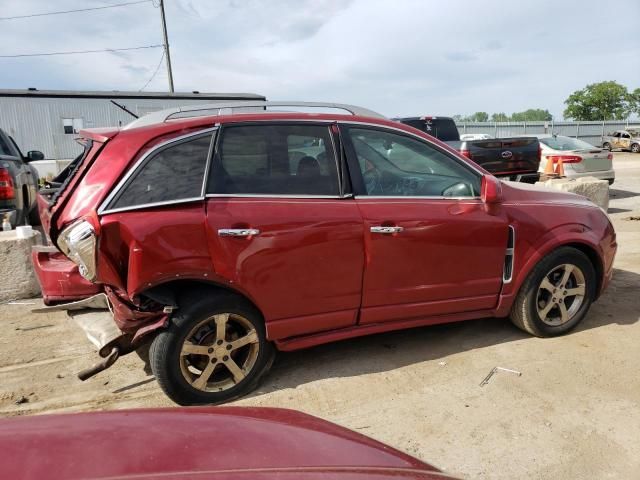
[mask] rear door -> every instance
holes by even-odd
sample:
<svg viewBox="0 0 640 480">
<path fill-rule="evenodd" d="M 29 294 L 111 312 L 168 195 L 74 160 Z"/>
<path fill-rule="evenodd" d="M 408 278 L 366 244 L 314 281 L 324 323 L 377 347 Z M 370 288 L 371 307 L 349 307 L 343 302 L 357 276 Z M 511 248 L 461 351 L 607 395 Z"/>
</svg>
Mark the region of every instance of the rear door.
<svg viewBox="0 0 640 480">
<path fill-rule="evenodd" d="M 626 150 L 630 149 L 631 143 L 631 136 L 629 133 L 625 132 L 621 132 L 619 144 L 620 148 L 622 148 Z"/>
<path fill-rule="evenodd" d="M 385 129 L 353 125 L 342 128 L 347 147 L 356 201 L 364 219 L 366 259 L 360 322 L 366 324 L 489 309 L 495 306 L 503 282 L 503 268 L 508 240 L 508 225 L 504 214 L 487 212 L 479 197 L 481 174 L 432 144 L 414 137 Z"/>
<path fill-rule="evenodd" d="M 259 306 L 266 318 L 270 338 L 281 338 L 354 325 L 360 303 L 364 256 L 362 219 L 354 198 L 345 198 L 340 165 L 329 124 L 260 122 L 252 124 L 234 124 L 221 128 L 208 181 L 206 208 L 208 235 L 211 253 L 217 275 L 247 294 Z"/>
</svg>

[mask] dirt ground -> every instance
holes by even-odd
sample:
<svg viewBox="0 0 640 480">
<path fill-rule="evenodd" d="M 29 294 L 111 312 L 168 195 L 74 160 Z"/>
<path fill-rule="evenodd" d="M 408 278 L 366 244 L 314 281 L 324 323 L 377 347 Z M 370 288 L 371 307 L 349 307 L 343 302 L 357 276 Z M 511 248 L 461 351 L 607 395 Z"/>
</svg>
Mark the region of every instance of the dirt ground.
<svg viewBox="0 0 640 480">
<path fill-rule="evenodd" d="M 640 155 L 616 154 L 615 165 L 618 177 L 611 191 L 610 213 L 618 233 L 619 249 L 613 283 L 577 330 L 567 336 L 551 339 L 531 338 L 503 320 L 490 319 L 383 334 L 281 355 L 260 390 L 234 404 L 293 408 L 330 420 L 375 438 L 440 467 L 447 472 L 467 478 L 579 478 L 640 478 L 640 347 L 640 221 L 628 219 L 640 216 Z M 0 306 L 0 415 L 6 416 L 138 407 L 172 407 L 135 354 L 122 358 L 114 367 L 83 383 L 74 375 L 98 358 L 81 332 L 64 313 L 32 314 L 29 309 L 40 305 L 40 300 L 27 300 Z M 521 376 L 499 371 L 483 388 L 479 384 L 495 365 L 520 370 Z"/>
</svg>

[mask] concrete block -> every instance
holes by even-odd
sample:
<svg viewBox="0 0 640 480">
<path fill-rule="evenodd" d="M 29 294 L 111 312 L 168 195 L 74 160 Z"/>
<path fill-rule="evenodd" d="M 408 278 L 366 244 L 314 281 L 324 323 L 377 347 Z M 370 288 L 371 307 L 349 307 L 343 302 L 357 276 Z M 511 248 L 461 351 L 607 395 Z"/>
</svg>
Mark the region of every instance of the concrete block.
<svg viewBox="0 0 640 480">
<path fill-rule="evenodd" d="M 17 238 L 16 230 L 4 232 L 0 232 L 0 302 L 24 298 L 32 298 L 40 295 L 40 288 L 31 261 L 31 252 L 32 246 L 41 244 L 41 234 L 35 230 L 30 238 Z"/>
<path fill-rule="evenodd" d="M 538 182 L 534 185 L 578 194 L 587 198 L 597 205 L 606 210 L 608 209 L 609 201 L 609 184 L 607 180 L 600 180 L 594 177 L 583 177 L 576 179 L 572 179 L 564 178 L 547 180 L 543 182 Z"/>
</svg>

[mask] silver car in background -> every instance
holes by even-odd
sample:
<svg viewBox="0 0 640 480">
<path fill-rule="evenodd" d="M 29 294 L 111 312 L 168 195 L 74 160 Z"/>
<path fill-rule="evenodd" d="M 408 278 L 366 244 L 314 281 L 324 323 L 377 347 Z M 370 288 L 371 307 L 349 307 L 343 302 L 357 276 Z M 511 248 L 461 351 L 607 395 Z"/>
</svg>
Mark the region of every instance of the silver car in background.
<svg viewBox="0 0 640 480">
<path fill-rule="evenodd" d="M 567 178 L 592 177 L 608 181 L 610 185 L 614 183 L 615 175 L 612 164 L 613 154 L 607 150 L 592 145 L 580 139 L 558 135 L 537 135 L 541 148 L 541 158 L 539 171 L 544 172 L 547 162 L 552 161 L 557 164 L 562 159 L 565 174 Z"/>
</svg>

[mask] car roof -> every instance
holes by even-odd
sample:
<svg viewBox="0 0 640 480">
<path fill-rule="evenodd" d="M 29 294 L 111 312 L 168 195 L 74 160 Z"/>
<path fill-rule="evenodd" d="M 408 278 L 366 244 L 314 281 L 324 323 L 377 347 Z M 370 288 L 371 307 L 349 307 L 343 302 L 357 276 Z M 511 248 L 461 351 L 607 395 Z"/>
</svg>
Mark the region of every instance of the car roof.
<svg viewBox="0 0 640 480">
<path fill-rule="evenodd" d="M 338 115 L 344 115 L 361 116 L 375 118 L 387 118 L 374 111 L 354 105 L 335 103 L 286 101 L 273 102 L 269 101 L 256 101 L 254 102 L 222 102 L 213 104 L 191 105 L 166 109 L 150 113 L 130 123 L 122 129 L 125 130 L 160 124 L 170 121 L 184 118 L 207 117 L 216 117 L 220 118 L 224 116 L 248 114 L 262 114 L 267 115 L 277 113 L 303 113 L 295 110 L 290 111 L 291 108 L 314 110 L 313 109 L 335 110 L 339 111 Z M 305 113 L 310 116 L 318 115 L 318 113 Z"/>
</svg>

